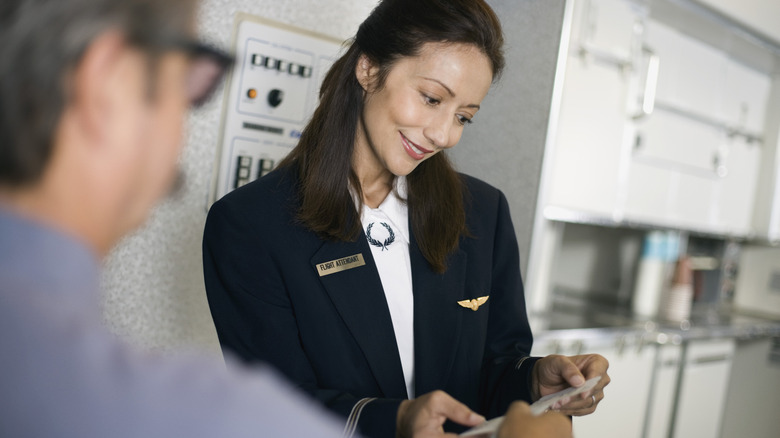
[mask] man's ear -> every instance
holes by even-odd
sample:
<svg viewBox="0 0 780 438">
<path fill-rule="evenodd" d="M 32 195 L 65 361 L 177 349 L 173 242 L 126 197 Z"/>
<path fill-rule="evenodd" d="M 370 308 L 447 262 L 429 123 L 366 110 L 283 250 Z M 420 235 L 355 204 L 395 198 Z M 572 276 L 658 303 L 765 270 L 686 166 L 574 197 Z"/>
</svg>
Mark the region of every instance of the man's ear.
<svg viewBox="0 0 780 438">
<path fill-rule="evenodd" d="M 82 133 L 98 140 L 109 134 L 110 128 L 109 118 L 117 115 L 118 106 L 121 102 L 121 87 L 117 87 L 117 80 L 116 75 L 122 72 L 118 70 L 126 67 L 120 61 L 127 53 L 129 48 L 123 34 L 111 30 L 99 36 L 90 43 L 81 59 L 72 70 L 66 86 L 70 89 L 65 93 L 68 98 L 65 104 L 66 108 L 75 112 Z"/>
<path fill-rule="evenodd" d="M 373 87 L 379 69 L 365 54 L 361 54 L 357 63 L 355 73 L 358 81 L 365 92 L 369 92 L 373 91 Z"/>
</svg>

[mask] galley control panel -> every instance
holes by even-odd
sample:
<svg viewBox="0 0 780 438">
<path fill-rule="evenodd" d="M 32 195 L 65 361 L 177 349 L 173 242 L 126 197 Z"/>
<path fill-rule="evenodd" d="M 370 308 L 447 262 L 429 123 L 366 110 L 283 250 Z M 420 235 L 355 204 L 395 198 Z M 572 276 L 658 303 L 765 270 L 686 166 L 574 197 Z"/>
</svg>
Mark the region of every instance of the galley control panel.
<svg viewBox="0 0 780 438">
<path fill-rule="evenodd" d="M 223 106 L 221 137 L 212 184 L 211 203 L 229 192 L 266 174 L 295 146 L 306 122 L 318 103 L 319 86 L 328 69 L 339 55 L 341 48 L 340 40 L 240 12 L 236 18 L 233 47 L 237 62 L 228 79 L 226 95 Z"/>
</svg>

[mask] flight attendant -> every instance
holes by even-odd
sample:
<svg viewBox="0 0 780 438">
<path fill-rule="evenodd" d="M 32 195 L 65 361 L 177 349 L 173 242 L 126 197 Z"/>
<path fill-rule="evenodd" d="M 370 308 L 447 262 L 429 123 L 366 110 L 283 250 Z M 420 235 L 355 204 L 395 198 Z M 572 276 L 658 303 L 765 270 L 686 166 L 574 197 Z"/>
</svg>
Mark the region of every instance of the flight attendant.
<svg viewBox="0 0 780 438">
<path fill-rule="evenodd" d="M 596 388 L 558 408 L 567 415 L 585 415 L 594 411 L 608 382 L 606 359 L 598 355 L 531 357 L 532 336 L 527 318 L 517 244 L 504 194 L 484 182 L 456 172 L 444 152 L 457 144 L 464 129 L 476 120 L 483 99 L 504 67 L 502 30 L 496 15 L 483 0 L 383 0 L 361 25 L 347 52 L 331 67 L 322 85 L 319 105 L 296 146 L 274 172 L 221 198 L 210 210 L 204 234 L 204 271 L 210 308 L 223 349 L 250 362 L 270 362 L 302 388 L 347 419 L 346 435 L 356 430 L 368 436 L 394 436 L 397 428 L 407 430 L 410 413 L 424 409 L 435 410 L 441 390 L 488 418 L 504 414 L 513 400 L 531 401 L 599 375 L 603 377 Z"/>
</svg>

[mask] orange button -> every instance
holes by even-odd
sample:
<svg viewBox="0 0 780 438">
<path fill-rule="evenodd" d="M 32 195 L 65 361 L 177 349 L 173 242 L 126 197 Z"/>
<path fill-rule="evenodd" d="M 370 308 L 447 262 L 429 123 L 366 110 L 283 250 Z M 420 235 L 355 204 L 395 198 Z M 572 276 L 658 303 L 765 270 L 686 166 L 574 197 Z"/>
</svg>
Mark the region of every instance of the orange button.
<svg viewBox="0 0 780 438">
<path fill-rule="evenodd" d="M 249 89 L 247 92 L 247 96 L 251 99 L 253 99 L 257 97 L 257 90 L 255 89 Z"/>
</svg>

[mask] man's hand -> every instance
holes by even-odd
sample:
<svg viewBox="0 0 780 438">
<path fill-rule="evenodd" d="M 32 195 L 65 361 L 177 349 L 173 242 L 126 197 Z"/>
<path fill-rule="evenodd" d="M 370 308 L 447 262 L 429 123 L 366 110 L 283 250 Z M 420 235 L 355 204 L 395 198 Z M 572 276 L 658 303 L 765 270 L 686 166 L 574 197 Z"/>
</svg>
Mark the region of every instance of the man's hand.
<svg viewBox="0 0 780 438">
<path fill-rule="evenodd" d="M 513 403 L 507 412 L 498 432 L 498 438 L 572 438 L 572 425 L 570 420 L 562 414 L 554 412 L 548 412 L 538 416 L 533 416 L 527 403 L 520 401 Z"/>
<path fill-rule="evenodd" d="M 448 436 L 455 438 L 456 434 L 444 434 L 443 425 L 447 419 L 459 424 L 473 427 L 485 421 L 484 417 L 473 412 L 465 405 L 459 402 L 443 391 L 437 390 L 411 400 L 404 400 L 398 408 L 396 435 L 399 438 L 417 438 L 440 437 Z"/>
<path fill-rule="evenodd" d="M 578 416 L 586 415 L 594 412 L 598 404 L 604 397 L 603 388 L 611 382 L 607 372 L 609 364 L 603 356 L 595 354 L 570 356 L 551 355 L 540 359 L 535 365 L 533 373 L 532 393 L 535 399 L 554 393 L 572 386 L 579 387 L 588 379 L 598 376 L 603 376 L 592 390 L 573 397 L 570 401 L 552 407 L 553 409 L 567 415 Z"/>
</svg>

